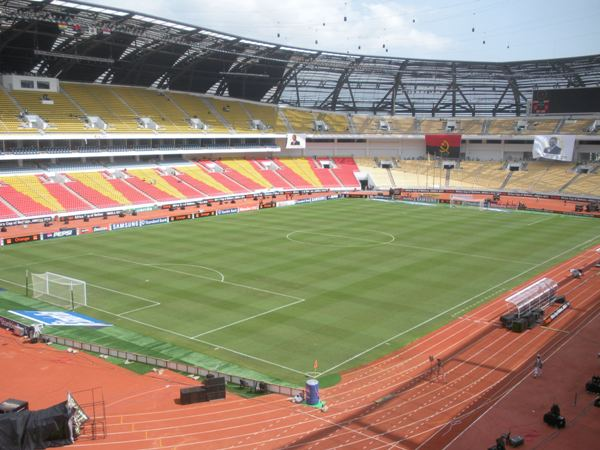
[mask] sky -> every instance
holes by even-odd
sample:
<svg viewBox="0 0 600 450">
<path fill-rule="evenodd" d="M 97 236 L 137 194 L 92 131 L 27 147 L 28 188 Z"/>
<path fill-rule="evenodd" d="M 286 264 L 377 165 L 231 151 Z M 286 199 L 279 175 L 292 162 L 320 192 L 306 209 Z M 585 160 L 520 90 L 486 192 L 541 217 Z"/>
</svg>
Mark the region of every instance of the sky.
<svg viewBox="0 0 600 450">
<path fill-rule="evenodd" d="M 288 46 L 356 54 L 434 59 L 473 61 L 511 61 L 556 58 L 600 54 L 600 0 L 378 0 L 153 0 L 125 3 L 121 0 L 86 0 L 90 3 L 126 9 L 246 38 Z"/>
</svg>

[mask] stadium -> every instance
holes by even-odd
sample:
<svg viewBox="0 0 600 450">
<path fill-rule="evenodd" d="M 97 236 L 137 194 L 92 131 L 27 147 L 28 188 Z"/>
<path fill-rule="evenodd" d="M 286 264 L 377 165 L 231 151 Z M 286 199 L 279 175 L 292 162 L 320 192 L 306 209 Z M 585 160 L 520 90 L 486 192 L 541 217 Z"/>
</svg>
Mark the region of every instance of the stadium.
<svg viewBox="0 0 600 450">
<path fill-rule="evenodd" d="M 8 450 L 68 445 L 84 449 L 332 449 L 459 449 L 511 447 L 558 449 L 592 448 L 598 437 L 600 285 L 600 55 L 500 62 L 406 58 L 330 51 L 272 42 L 146 14 L 141 5 L 133 11 L 77 1 L 49 0 L 0 0 L 0 361 L 0 448 Z"/>
</svg>

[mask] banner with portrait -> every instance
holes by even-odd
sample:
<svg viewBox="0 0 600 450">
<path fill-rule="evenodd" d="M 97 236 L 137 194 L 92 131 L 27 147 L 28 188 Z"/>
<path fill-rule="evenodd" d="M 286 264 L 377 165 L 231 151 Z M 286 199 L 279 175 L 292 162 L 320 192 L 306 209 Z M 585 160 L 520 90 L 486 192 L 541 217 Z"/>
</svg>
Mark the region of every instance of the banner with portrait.
<svg viewBox="0 0 600 450">
<path fill-rule="evenodd" d="M 537 135 L 534 139 L 532 154 L 534 159 L 549 159 L 559 161 L 572 161 L 573 157 L 575 142 L 575 135 Z"/>
<path fill-rule="evenodd" d="M 305 149 L 306 145 L 306 135 L 304 134 L 288 134 L 287 136 L 287 140 L 286 149 Z"/>
</svg>

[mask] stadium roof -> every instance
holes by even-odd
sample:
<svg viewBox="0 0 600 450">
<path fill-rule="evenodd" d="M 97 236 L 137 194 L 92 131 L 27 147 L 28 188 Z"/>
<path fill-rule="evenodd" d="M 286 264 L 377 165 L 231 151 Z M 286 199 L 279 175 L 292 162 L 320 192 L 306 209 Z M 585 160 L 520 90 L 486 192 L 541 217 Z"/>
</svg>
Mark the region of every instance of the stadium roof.
<svg viewBox="0 0 600 450">
<path fill-rule="evenodd" d="M 151 16 L 143 13 L 104 7 L 78 1 L 48 0 L 0 0 L 0 66 L 3 73 L 30 73 L 72 81 L 141 86 L 211 94 L 307 108 L 360 113 L 456 116 L 465 115 L 521 115 L 525 113 L 533 89 L 600 86 L 600 55 L 549 60 L 505 62 L 499 63 L 433 60 L 355 55 L 288 47 Z"/>
</svg>

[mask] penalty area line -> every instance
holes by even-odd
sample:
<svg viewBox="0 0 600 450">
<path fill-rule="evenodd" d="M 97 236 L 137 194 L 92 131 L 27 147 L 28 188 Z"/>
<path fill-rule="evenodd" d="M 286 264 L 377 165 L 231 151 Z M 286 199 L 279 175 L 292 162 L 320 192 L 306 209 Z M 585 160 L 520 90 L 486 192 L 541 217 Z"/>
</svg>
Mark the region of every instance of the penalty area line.
<svg viewBox="0 0 600 450">
<path fill-rule="evenodd" d="M 216 279 L 197 274 L 192 274 L 162 267 L 160 264 L 154 265 L 131 260 L 104 255 L 94 254 L 94 256 L 110 259 L 139 266 L 150 267 L 160 270 L 178 273 L 214 282 L 256 291 L 282 297 L 290 298 L 294 300 L 305 300 L 304 298 L 265 289 L 225 280 L 223 275 L 221 280 Z M 202 266 L 198 266 L 218 273 L 222 275 L 220 271 Z"/>
<path fill-rule="evenodd" d="M 305 301 L 305 299 L 301 299 L 294 302 L 276 307 L 271 309 L 236 321 L 207 331 L 194 336 L 193 335 L 193 339 L 225 329 L 239 324 L 262 316 L 269 314 L 282 309 L 290 307 L 297 304 Z"/>
<path fill-rule="evenodd" d="M 284 365 L 255 356 L 250 355 L 218 344 L 200 339 L 154 325 L 138 320 L 120 315 L 97 307 L 86 305 L 85 307 L 99 311 L 105 314 L 123 319 L 169 334 L 204 344 L 211 347 L 221 349 L 234 354 L 269 365 L 273 366 L 298 374 L 305 376 L 307 374 L 299 370 L 288 367 Z M 0 278 L 0 281 L 24 288 L 25 285 Z"/>
<path fill-rule="evenodd" d="M 478 294 L 443 311 L 403 331 L 380 342 L 337 364 L 322 372 L 322 375 L 326 374 L 390 342 L 391 341 L 425 325 L 442 316 L 464 305 L 468 304 L 474 300 L 532 271 L 576 249 L 589 244 L 600 238 L 599 234 L 587 240 L 549 258 L 487 289 Z"/>
</svg>

